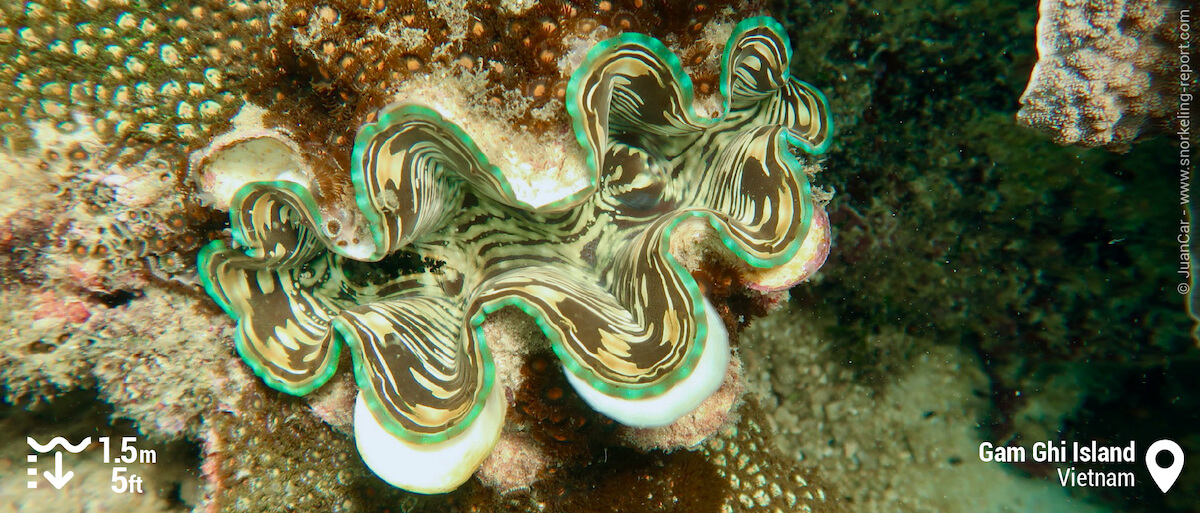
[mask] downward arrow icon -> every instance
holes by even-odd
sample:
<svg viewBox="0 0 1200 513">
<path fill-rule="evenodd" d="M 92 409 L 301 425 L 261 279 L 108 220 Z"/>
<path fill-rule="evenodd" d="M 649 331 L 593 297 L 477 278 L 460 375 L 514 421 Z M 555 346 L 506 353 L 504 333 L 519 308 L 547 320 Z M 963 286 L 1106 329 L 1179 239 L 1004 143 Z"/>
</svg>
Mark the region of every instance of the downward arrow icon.
<svg viewBox="0 0 1200 513">
<path fill-rule="evenodd" d="M 43 474 L 47 481 L 57 489 L 61 489 L 64 485 L 72 479 L 73 475 L 73 471 L 69 471 L 64 474 L 62 472 L 62 455 L 61 451 L 55 451 L 55 474 L 45 470 Z"/>
</svg>

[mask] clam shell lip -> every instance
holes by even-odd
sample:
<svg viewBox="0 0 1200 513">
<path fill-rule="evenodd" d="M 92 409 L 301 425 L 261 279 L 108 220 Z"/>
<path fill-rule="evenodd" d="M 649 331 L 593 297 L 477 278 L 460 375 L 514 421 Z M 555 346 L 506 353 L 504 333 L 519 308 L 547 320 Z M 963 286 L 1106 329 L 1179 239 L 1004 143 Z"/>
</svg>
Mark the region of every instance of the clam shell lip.
<svg viewBox="0 0 1200 513">
<path fill-rule="evenodd" d="M 417 493 L 428 494 L 446 493 L 455 490 L 469 479 L 489 455 L 500 437 L 508 404 L 500 387 L 494 387 L 481 413 L 462 433 L 444 441 L 431 444 L 412 443 L 391 435 L 373 415 L 368 408 L 361 392 L 356 397 L 354 416 L 355 441 L 361 456 L 373 473 L 393 486 Z"/>
<path fill-rule="evenodd" d="M 310 185 L 307 166 L 303 164 L 294 143 L 279 134 L 271 132 L 262 132 L 237 141 L 220 141 L 199 158 L 197 181 L 202 193 L 214 207 L 228 210 L 237 191 L 248 183 L 277 180 L 288 180 L 306 186 Z"/>
<path fill-rule="evenodd" d="M 229 210 L 234 196 L 241 187 L 251 182 L 285 179 L 306 185 L 310 185 L 312 173 L 311 167 L 305 160 L 301 146 L 287 129 L 267 126 L 264 119 L 268 111 L 252 104 L 246 104 L 231 121 L 233 126 L 227 131 L 214 137 L 206 146 L 189 154 L 189 167 L 195 171 L 193 176 L 202 198 L 213 207 L 222 210 Z"/>
<path fill-rule="evenodd" d="M 703 351 L 692 372 L 664 393 L 646 398 L 622 398 L 604 394 L 565 368 L 564 374 L 571 385 L 592 408 L 624 425 L 639 428 L 650 428 L 667 426 L 696 409 L 705 400 L 716 392 L 723 383 L 731 358 L 727 331 L 719 313 L 708 299 L 704 298 L 705 319 L 708 329 Z"/>
<path fill-rule="evenodd" d="M 827 214 L 823 208 L 818 207 L 814 209 L 813 222 L 801 246 L 791 261 L 777 267 L 761 269 L 753 268 L 746 271 L 743 277 L 748 288 L 762 292 L 771 292 L 788 289 L 808 279 L 822 267 L 828 257 L 831 247 L 831 228 Z"/>
</svg>

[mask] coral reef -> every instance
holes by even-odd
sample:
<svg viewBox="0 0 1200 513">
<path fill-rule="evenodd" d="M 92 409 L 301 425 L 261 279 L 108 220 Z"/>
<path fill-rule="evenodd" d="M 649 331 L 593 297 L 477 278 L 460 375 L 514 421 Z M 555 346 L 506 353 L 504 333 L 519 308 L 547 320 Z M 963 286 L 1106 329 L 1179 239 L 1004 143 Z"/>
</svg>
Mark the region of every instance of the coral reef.
<svg viewBox="0 0 1200 513">
<path fill-rule="evenodd" d="M 816 222 L 806 171 L 788 147 L 819 155 L 829 144 L 830 117 L 821 93 L 788 76 L 789 46 L 780 26 L 765 17 L 740 22 L 728 38 L 721 63 L 720 110 L 697 114 L 692 83 L 668 49 L 655 39 L 631 33 L 600 43 L 580 64 L 566 90 L 566 103 L 592 175 L 587 190 L 539 209 L 516 198 L 505 176 L 463 130 L 426 107 L 404 103 L 384 110 L 358 132 L 350 164 L 359 213 L 326 220 L 305 184 L 283 180 L 247 183 L 230 203 L 235 251 L 219 240 L 201 253 L 199 265 L 207 291 L 238 323 L 237 350 L 270 387 L 301 396 L 322 385 L 334 372 L 342 342 L 350 349 L 361 393 L 355 415 L 355 430 L 362 454 L 374 471 L 400 487 L 427 492 L 443 492 L 465 481 L 497 442 L 506 409 L 486 337 L 479 328 L 488 313 L 513 305 L 535 318 L 564 366 L 569 383 L 591 406 L 626 425 L 661 427 L 692 411 L 723 383 L 729 358 L 723 321 L 692 276 L 668 250 L 675 227 L 689 218 L 706 218 L 727 250 L 754 268 L 780 268 L 763 288 L 786 288 L 807 277 L 826 258 L 828 223 Z M 453 461 L 443 483 L 432 459 L 428 465 L 410 465 L 419 455 Z M 422 468 L 416 477 L 389 462 Z M 343 221 L 361 217 L 365 230 Z M 383 445 L 408 456 L 384 455 Z M 384 261 L 368 267 L 357 260 Z"/>
<path fill-rule="evenodd" d="M 447 495 L 417 497 L 371 476 L 350 439 L 357 384 L 345 371 L 300 400 L 264 387 L 233 350 L 234 322 L 201 291 L 194 264 L 197 244 L 223 237 L 234 192 L 248 181 L 306 179 L 326 221 L 354 202 L 349 170 L 355 132 L 392 101 L 421 102 L 471 136 L 524 202 L 542 207 L 587 189 L 590 169 L 561 156 L 578 150 L 565 105 L 567 79 L 597 41 L 636 31 L 663 41 L 692 79 L 701 115 L 719 106 L 720 50 L 737 20 L 762 13 L 763 2 L 471 2 L 386 2 L 384 14 L 356 2 L 201 3 L 199 12 L 189 3 L 89 2 L 9 2 L 0 7 L 4 133 L 0 174 L 0 434 L 13 441 L 0 452 L 0 510 L 161 511 L 272 511 L 297 503 L 326 510 L 481 511 L 761 511 L 758 496 L 778 508 L 794 473 L 824 491 L 793 489 L 799 510 L 947 511 L 1048 510 L 1192 511 L 1199 474 L 1185 472 L 1169 494 L 1149 488 L 1063 493 L 1046 466 L 982 465 L 965 454 L 977 441 L 1168 437 L 1197 454 L 1196 348 L 1174 284 L 1175 184 L 1161 175 L 1172 149 L 1161 140 L 1142 141 L 1125 154 L 1058 146 L 1016 123 L 1017 102 L 1036 62 L 1036 4 L 1013 0 L 864 2 L 797 0 L 771 6 L 795 43 L 790 70 L 826 90 L 839 129 L 820 181 L 837 192 L 828 205 L 833 255 L 816 279 L 790 292 L 758 293 L 751 268 L 704 235 L 712 231 L 701 217 L 676 226 L 669 248 L 713 301 L 745 366 L 731 369 L 714 400 L 743 388 L 760 395 L 767 419 L 740 405 L 707 441 L 692 450 L 642 449 L 691 445 L 688 432 L 629 429 L 596 412 L 574 393 L 541 329 L 516 307 L 492 312 L 482 326 L 510 406 L 500 440 L 474 479 Z M 108 488 L 111 469 L 88 452 L 71 461 L 78 480 L 54 496 L 23 488 L 22 436 L 50 434 L 135 434 L 162 456 L 147 496 L 114 495 Z M 55 37 L 84 48 L 137 43 L 151 86 L 204 84 L 202 101 L 234 98 L 215 120 L 182 119 L 175 96 L 70 102 L 57 97 L 61 83 L 109 85 L 109 65 L 128 75 L 123 59 L 68 59 Z M 245 45 L 216 90 L 186 61 L 167 67 L 158 35 L 194 38 L 171 22 L 206 23 L 210 16 L 226 26 L 198 58 Z M 361 54 L 370 66 L 338 68 L 359 37 L 375 38 L 369 17 L 389 44 Z M 776 468 L 758 477 L 722 467 L 734 450 Z M 736 329 L 786 302 L 783 314 L 740 336 Z M 476 18 L 486 33 L 465 53 L 451 34 L 472 34 Z M 782 447 L 729 430 L 752 421 Z M 426 267 L 417 258 L 386 261 L 414 271 Z M 537 59 L 546 42 L 558 59 L 551 66 Z M 399 81 L 375 67 L 401 64 Z M 83 15 L 105 30 L 88 34 Z M 516 43 L 489 48 L 490 37 Z M 323 462 L 305 455 L 318 444 Z M 420 57 L 411 72 L 404 54 Z"/>
<path fill-rule="evenodd" d="M 1027 88 L 1020 99 L 1022 106 L 1016 116 L 1020 123 L 1051 135 L 1057 143 L 1125 150 L 1139 135 L 1155 133 L 1166 127 L 1172 118 L 1180 88 L 1177 70 L 1179 36 L 1176 15 L 1181 4 L 1174 0 L 1125 0 L 1110 2 L 1074 2 L 1062 0 L 1041 0 L 1037 30 L 1038 63 L 1034 66 Z"/>
</svg>

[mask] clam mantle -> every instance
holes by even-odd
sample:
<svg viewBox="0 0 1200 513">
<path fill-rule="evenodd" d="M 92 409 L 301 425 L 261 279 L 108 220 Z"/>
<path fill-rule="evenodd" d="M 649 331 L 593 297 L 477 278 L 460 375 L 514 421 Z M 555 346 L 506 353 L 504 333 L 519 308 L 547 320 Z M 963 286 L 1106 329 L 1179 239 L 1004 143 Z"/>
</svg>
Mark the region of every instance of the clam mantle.
<svg viewBox="0 0 1200 513">
<path fill-rule="evenodd" d="M 572 75 L 564 101 L 592 177 L 583 191 L 538 207 L 519 200 L 505 176 L 466 132 L 431 109 L 410 102 L 387 107 L 359 130 L 352 151 L 351 176 L 367 239 L 347 245 L 340 221 L 324 217 L 306 184 L 285 179 L 247 183 L 233 197 L 229 214 L 235 249 L 215 240 L 200 253 L 199 268 L 206 290 L 237 323 L 236 346 L 243 359 L 270 387 L 299 396 L 315 390 L 334 374 L 342 346 L 350 349 L 359 395 L 354 415 L 357 447 L 372 470 L 397 487 L 425 493 L 449 491 L 468 479 L 499 438 L 506 408 L 482 325 L 491 312 L 513 305 L 531 316 L 549 340 L 571 384 L 590 406 L 623 424 L 642 427 L 667 425 L 691 411 L 720 386 L 731 354 L 723 323 L 697 281 L 668 250 L 673 229 L 692 218 L 708 222 L 728 253 L 758 270 L 749 281 L 763 289 L 786 288 L 804 278 L 823 262 L 829 244 L 828 223 L 815 201 L 795 149 L 817 156 L 829 147 L 831 124 L 827 102 L 818 90 L 789 76 L 790 47 L 781 26 L 769 18 L 752 18 L 735 26 L 721 59 L 720 107 L 707 115 L 696 111 L 692 84 L 676 57 L 658 40 L 632 32 L 596 44 Z"/>
</svg>

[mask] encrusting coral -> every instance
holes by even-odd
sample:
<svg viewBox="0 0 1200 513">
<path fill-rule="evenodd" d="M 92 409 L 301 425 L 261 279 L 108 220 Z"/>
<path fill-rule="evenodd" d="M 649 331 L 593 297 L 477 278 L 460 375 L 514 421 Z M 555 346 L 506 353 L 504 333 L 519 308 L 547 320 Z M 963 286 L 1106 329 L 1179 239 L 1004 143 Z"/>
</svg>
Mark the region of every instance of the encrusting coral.
<svg viewBox="0 0 1200 513">
<path fill-rule="evenodd" d="M 499 438 L 506 407 L 482 325 L 488 314 L 512 305 L 532 316 L 551 343 L 573 388 L 594 408 L 626 425 L 666 426 L 695 408 L 723 384 L 730 355 L 723 320 L 694 277 L 669 251 L 673 230 L 692 217 L 707 221 L 726 250 L 752 268 L 776 269 L 747 275 L 761 289 L 778 291 L 804 279 L 826 256 L 829 229 L 793 147 L 815 156 L 829 147 L 830 117 L 826 102 L 818 91 L 788 76 L 790 50 L 782 27 L 768 18 L 752 18 L 734 27 L 721 59 L 718 108 L 698 114 L 691 81 L 675 56 L 656 39 L 632 32 L 597 44 L 579 65 L 565 91 L 565 104 L 591 173 L 585 190 L 540 206 L 517 198 L 505 175 L 465 131 L 430 108 L 405 102 L 385 109 L 358 131 L 350 161 L 357 213 L 327 219 L 303 176 L 244 184 L 232 198 L 230 212 L 235 250 L 218 240 L 200 253 L 201 277 L 210 295 L 238 322 L 237 350 L 270 387 L 293 394 L 310 393 L 334 375 L 342 343 L 350 349 L 360 391 L 354 421 L 360 452 L 375 472 L 397 486 L 424 492 L 446 492 L 468 479 Z M 417 476 L 393 464 L 397 455 L 379 452 L 385 447 L 409 458 L 455 459 L 456 468 L 421 467 Z"/>
<path fill-rule="evenodd" d="M 1051 135 L 1057 143 L 1125 150 L 1139 135 L 1161 131 L 1170 121 L 1173 103 L 1179 92 L 1178 77 L 1174 71 L 1178 53 L 1179 35 L 1173 18 L 1179 5 L 1173 0 L 1124 0 L 1108 2 L 1072 2 L 1061 0 L 1042 0 L 1037 31 L 1038 59 L 1021 100 L 1022 107 L 1017 116 L 1020 123 Z"/>
</svg>

